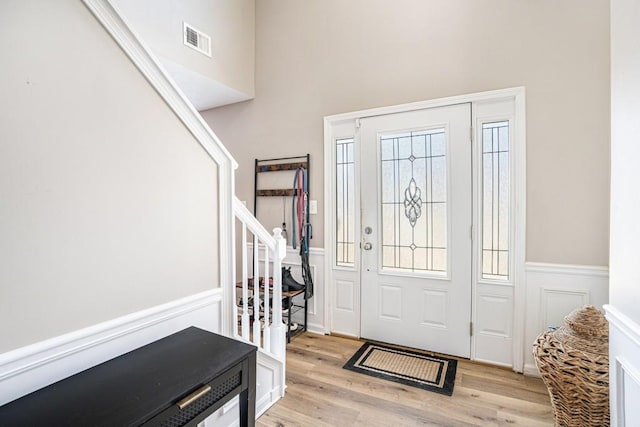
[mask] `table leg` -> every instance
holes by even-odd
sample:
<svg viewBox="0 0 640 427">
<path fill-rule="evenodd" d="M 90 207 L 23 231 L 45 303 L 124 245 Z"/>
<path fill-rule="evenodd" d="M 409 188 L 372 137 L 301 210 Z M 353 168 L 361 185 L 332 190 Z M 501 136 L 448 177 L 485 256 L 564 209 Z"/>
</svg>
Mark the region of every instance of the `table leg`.
<svg viewBox="0 0 640 427">
<path fill-rule="evenodd" d="M 255 353 L 244 363 L 246 368 L 243 372 L 247 379 L 247 388 L 242 391 L 239 396 L 240 427 L 255 427 L 256 395 L 256 357 Z"/>
</svg>

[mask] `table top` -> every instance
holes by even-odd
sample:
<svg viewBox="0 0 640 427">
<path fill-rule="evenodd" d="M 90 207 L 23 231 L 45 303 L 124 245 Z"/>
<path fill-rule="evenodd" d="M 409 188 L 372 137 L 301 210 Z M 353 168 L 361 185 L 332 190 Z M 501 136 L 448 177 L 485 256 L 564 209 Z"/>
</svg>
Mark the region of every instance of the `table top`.
<svg viewBox="0 0 640 427">
<path fill-rule="evenodd" d="M 242 361 L 256 351 L 256 347 L 194 327 L 183 330 L 60 381 L 0 407 L 0 426 L 27 426 L 44 425 L 67 426 L 115 426 L 140 424 L 170 406 L 196 387 L 209 381 Z"/>
</svg>

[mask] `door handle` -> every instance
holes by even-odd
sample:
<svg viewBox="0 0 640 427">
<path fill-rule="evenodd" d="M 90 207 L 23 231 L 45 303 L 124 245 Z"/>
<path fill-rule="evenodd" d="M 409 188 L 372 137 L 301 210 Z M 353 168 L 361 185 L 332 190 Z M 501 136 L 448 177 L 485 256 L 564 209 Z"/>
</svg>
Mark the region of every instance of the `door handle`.
<svg viewBox="0 0 640 427">
<path fill-rule="evenodd" d="M 373 249 L 371 248 L 373 247 L 371 243 L 369 242 L 365 242 L 363 246 L 363 249 L 368 251 Z"/>
</svg>

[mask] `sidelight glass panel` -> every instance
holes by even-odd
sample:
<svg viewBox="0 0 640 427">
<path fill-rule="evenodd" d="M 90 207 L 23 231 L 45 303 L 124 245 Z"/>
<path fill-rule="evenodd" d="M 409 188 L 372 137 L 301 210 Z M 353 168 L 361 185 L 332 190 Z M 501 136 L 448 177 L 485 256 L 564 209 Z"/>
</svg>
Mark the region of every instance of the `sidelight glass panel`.
<svg viewBox="0 0 640 427">
<path fill-rule="evenodd" d="M 355 262 L 355 190 L 354 159 L 354 138 L 336 139 L 336 265 L 341 266 L 353 267 Z"/>
<path fill-rule="evenodd" d="M 435 130 L 406 132 L 383 135 L 380 139 L 380 161 L 382 241 L 382 269 L 412 272 L 429 272 L 446 273 L 447 267 L 447 179 L 445 135 L 444 128 Z"/>
<path fill-rule="evenodd" d="M 509 151 L 510 147 L 509 138 L 509 122 L 484 123 L 482 129 L 482 274 L 482 279 L 503 280 L 509 280 L 510 274 L 510 208 L 511 182 Z"/>
</svg>

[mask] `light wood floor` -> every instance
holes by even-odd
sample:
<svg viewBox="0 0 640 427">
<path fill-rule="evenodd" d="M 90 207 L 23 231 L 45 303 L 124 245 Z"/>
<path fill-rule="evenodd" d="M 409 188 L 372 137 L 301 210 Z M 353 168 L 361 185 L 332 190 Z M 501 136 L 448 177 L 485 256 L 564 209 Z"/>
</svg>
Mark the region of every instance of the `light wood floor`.
<svg viewBox="0 0 640 427">
<path fill-rule="evenodd" d="M 542 380 L 517 374 L 509 370 L 462 360 L 458 363 L 454 392 L 451 397 L 341 369 L 345 363 L 363 343 L 357 340 L 306 333 L 294 338 L 287 348 L 287 395 L 258 419 L 257 426 L 385 426 L 552 426 L 553 420 L 549 398 Z"/>
</svg>

